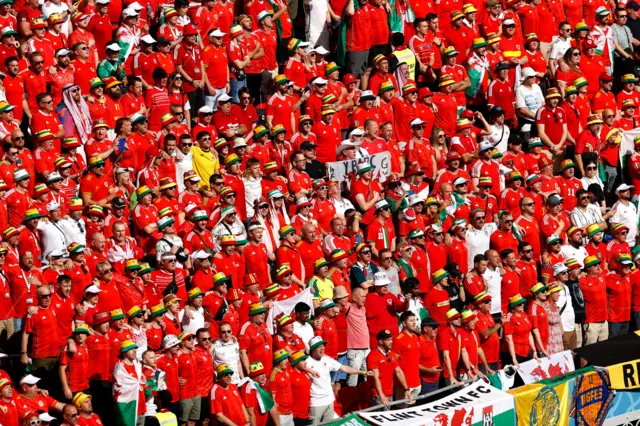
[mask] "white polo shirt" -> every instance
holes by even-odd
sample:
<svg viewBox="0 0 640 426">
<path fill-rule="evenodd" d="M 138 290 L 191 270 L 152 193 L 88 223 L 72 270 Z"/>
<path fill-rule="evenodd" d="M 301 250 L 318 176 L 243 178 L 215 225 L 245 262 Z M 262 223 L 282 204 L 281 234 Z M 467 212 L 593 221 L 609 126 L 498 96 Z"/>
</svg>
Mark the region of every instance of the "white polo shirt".
<svg viewBox="0 0 640 426">
<path fill-rule="evenodd" d="M 492 222 L 491 223 L 487 223 L 480 229 L 476 229 L 474 226 L 467 229 L 466 239 L 465 243 L 468 250 L 468 259 L 469 271 L 461 271 L 465 273 L 471 271 L 474 267 L 474 257 L 479 254 L 484 254 L 490 247 L 490 237 L 497 229 L 497 224 Z"/>
<path fill-rule="evenodd" d="M 636 207 L 632 202 L 628 202 L 626 205 L 618 201 L 612 206 L 612 210 L 615 210 L 615 214 L 610 218 L 610 223 L 623 223 L 629 230 L 626 241 L 632 248 L 635 244 L 635 240 L 638 230 L 638 216 Z"/>
</svg>

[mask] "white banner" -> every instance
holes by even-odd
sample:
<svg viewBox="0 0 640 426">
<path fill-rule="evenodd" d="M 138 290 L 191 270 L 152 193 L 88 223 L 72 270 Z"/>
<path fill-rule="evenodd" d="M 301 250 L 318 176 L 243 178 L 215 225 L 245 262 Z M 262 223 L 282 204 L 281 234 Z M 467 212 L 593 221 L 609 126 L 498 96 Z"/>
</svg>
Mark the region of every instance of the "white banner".
<svg viewBox="0 0 640 426">
<path fill-rule="evenodd" d="M 622 143 L 621 141 L 619 152 L 621 164 L 625 164 L 622 161 L 626 155 L 631 155 L 635 151 L 634 146 L 634 138 L 640 136 L 640 129 L 635 129 L 628 131 L 624 131 L 622 134 Z"/>
<path fill-rule="evenodd" d="M 276 328 L 274 325 L 274 320 L 280 313 L 291 314 L 293 311 L 296 304 L 300 302 L 306 303 L 311 309 L 311 314 L 314 314 L 313 303 L 313 296 L 310 288 L 306 288 L 305 290 L 291 298 L 281 301 L 275 301 L 270 309 L 269 309 L 266 321 L 267 327 L 272 335 L 276 333 Z"/>
<path fill-rule="evenodd" d="M 328 180 L 342 182 L 347 181 L 349 173 L 355 173 L 359 163 L 366 163 L 370 164 L 374 167 L 372 179 L 383 183 L 391 173 L 391 167 L 390 163 L 391 155 L 389 150 L 369 156 L 350 160 L 326 163 L 327 173 Z"/>
<path fill-rule="evenodd" d="M 411 426 L 418 425 L 422 426 L 457 425 L 482 425 L 483 421 L 490 420 L 489 424 L 500 426 L 513 426 L 515 419 L 514 409 L 515 403 L 513 396 L 497 389 L 481 380 L 446 397 L 431 403 L 404 409 L 379 412 L 359 412 L 358 415 L 370 423 L 377 425 Z"/>
<path fill-rule="evenodd" d="M 566 373 L 575 371 L 573 357 L 570 351 L 565 351 L 550 356 L 549 358 L 541 358 L 539 362 L 534 359 L 519 364 L 517 370 L 526 385 L 542 380 L 555 377 Z"/>
</svg>

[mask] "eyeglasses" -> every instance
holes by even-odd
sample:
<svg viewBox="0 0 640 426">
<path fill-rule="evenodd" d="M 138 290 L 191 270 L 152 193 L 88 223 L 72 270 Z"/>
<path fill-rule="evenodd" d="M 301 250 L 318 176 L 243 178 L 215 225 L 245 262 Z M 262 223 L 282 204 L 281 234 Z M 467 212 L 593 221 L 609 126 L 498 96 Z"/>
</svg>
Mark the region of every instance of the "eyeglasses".
<svg viewBox="0 0 640 426">
<path fill-rule="evenodd" d="M 174 112 L 174 115 L 184 115 L 184 112 L 182 111 L 178 111 Z"/>
<path fill-rule="evenodd" d="M 592 171 L 597 170 L 597 167 L 593 166 L 591 167 L 587 167 L 586 170 L 588 170 Z"/>
<path fill-rule="evenodd" d="M 581 56 L 581 53 L 579 52 L 575 52 L 571 54 L 573 55 L 571 56 L 577 57 Z"/>
<path fill-rule="evenodd" d="M 41 101 L 41 103 L 46 104 L 48 105 L 53 104 L 53 100 L 43 101 L 45 100 Z"/>
<path fill-rule="evenodd" d="M 38 296 L 39 299 L 43 299 L 50 298 L 51 296 L 51 294 L 43 294 Z"/>
<path fill-rule="evenodd" d="M 144 317 L 145 314 L 143 313 L 139 313 L 139 314 L 132 316 L 135 318 L 140 318 Z"/>
<path fill-rule="evenodd" d="M 193 145 L 193 143 L 182 143 L 182 146 L 187 147 L 192 147 Z"/>
<path fill-rule="evenodd" d="M 526 207 L 534 206 L 535 204 L 535 202 L 532 202 L 528 203 L 522 204 Z"/>
<path fill-rule="evenodd" d="M 230 334 L 232 333 L 231 330 L 222 330 L 221 329 L 220 334 Z"/>
<path fill-rule="evenodd" d="M 392 260 L 392 257 L 385 257 L 380 259 L 382 260 L 380 261 L 385 261 Z"/>
<path fill-rule="evenodd" d="M 371 251 L 369 250 L 365 250 L 360 252 L 365 255 L 371 254 Z"/>
<path fill-rule="evenodd" d="M 523 250 L 522 253 L 532 253 L 533 251 L 533 249 L 529 249 L 527 250 Z"/>
<path fill-rule="evenodd" d="M 39 420 L 32 420 L 28 423 L 32 426 L 39 425 L 41 424 L 41 420 L 37 419 Z"/>
</svg>

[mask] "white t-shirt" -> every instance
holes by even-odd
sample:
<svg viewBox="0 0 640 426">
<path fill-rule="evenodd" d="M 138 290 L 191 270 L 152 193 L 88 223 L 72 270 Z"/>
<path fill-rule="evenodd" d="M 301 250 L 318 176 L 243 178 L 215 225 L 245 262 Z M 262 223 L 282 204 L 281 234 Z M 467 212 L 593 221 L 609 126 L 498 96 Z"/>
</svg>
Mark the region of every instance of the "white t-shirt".
<svg viewBox="0 0 640 426">
<path fill-rule="evenodd" d="M 335 400 L 334 394 L 331 383 L 330 373 L 337 371 L 343 366 L 336 360 L 327 356 L 324 356 L 319 360 L 309 357 L 306 362 L 307 368 L 314 371 L 319 374 L 319 377 L 311 377 L 310 404 L 311 407 L 325 406 L 332 404 Z"/>
<path fill-rule="evenodd" d="M 521 108 L 526 108 L 534 114 L 535 114 L 540 107 L 544 105 L 544 97 L 538 84 L 533 84 L 530 88 L 521 84 L 516 88 L 516 109 Z M 530 131 L 530 127 L 534 120 L 526 120 L 527 122 L 523 127 L 522 131 Z"/>
<path fill-rule="evenodd" d="M 297 320 L 294 324 L 294 328 L 293 333 L 297 335 L 302 340 L 304 344 L 307 349 L 309 348 L 308 343 L 310 339 L 314 337 L 315 334 L 312 326 L 308 323 L 304 324 L 305 325 L 300 324 Z"/>
<path fill-rule="evenodd" d="M 584 265 L 584 260 L 588 255 L 588 253 L 583 245 L 577 248 L 569 244 L 566 244 L 561 247 L 561 252 L 563 256 L 564 262 L 572 258 L 576 260 L 582 268 Z"/>
<path fill-rule="evenodd" d="M 490 237 L 497 229 L 497 224 L 493 223 L 487 223 L 479 230 L 473 227 L 467 230 L 465 243 L 468 250 L 468 258 L 469 272 L 474 268 L 474 257 L 479 254 L 484 254 L 490 247 Z"/>
<path fill-rule="evenodd" d="M 634 204 L 630 202 L 626 205 L 618 201 L 612 206 L 612 210 L 615 210 L 615 214 L 610 218 L 610 223 L 622 222 L 629 230 L 626 241 L 632 248 L 635 244 L 635 240 L 638 230 L 638 217 L 637 210 Z"/>
<path fill-rule="evenodd" d="M 487 284 L 487 292 L 492 298 L 491 302 L 490 313 L 493 314 L 501 312 L 501 285 L 502 277 L 499 268 L 493 269 L 488 266 L 483 276 Z"/>
<path fill-rule="evenodd" d="M 554 37 L 549 55 L 549 58 L 556 61 L 562 57 L 571 46 L 571 38 L 563 40 L 559 37 Z"/>
<path fill-rule="evenodd" d="M 221 364 L 227 364 L 233 370 L 232 383 L 235 384 L 239 383 L 241 379 L 238 370 L 238 361 L 240 360 L 239 345 L 238 341 L 234 338 L 226 343 L 220 339 L 216 340 L 212 345 L 212 351 L 214 366 L 214 368 Z"/>
<path fill-rule="evenodd" d="M 557 284 L 563 289 L 559 292 L 559 296 L 556 304 L 559 310 L 562 311 L 561 315 L 561 319 L 562 327 L 564 332 L 570 332 L 574 330 L 576 325 L 575 322 L 575 314 L 574 309 L 572 305 L 572 301 L 569 290 L 564 284 Z"/>
<path fill-rule="evenodd" d="M 502 154 L 506 153 L 508 146 L 508 142 L 510 134 L 510 130 L 508 126 L 504 125 L 500 126 L 494 124 L 490 126 L 492 133 L 488 136 L 489 140 Z"/>
</svg>

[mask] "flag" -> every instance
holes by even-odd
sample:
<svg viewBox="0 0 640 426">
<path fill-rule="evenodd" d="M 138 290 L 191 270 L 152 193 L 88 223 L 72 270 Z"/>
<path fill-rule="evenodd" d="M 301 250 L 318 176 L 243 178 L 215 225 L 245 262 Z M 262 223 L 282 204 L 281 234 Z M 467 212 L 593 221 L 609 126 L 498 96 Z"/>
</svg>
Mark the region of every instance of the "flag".
<svg viewBox="0 0 640 426">
<path fill-rule="evenodd" d="M 276 330 L 274 326 L 274 320 L 280 313 L 291 314 L 296 304 L 300 302 L 304 302 L 311 307 L 311 314 L 313 314 L 313 295 L 310 287 L 304 290 L 300 293 L 290 298 L 283 301 L 278 301 L 274 302 L 267 315 L 266 324 L 271 334 L 275 334 Z"/>
<path fill-rule="evenodd" d="M 338 41 L 336 51 L 336 64 L 343 68 L 346 66 L 346 55 L 347 51 L 346 49 L 347 27 L 348 23 L 351 18 L 346 12 L 347 5 L 342 12 L 340 24 Z M 359 0 L 353 0 L 354 11 L 357 11 L 360 7 Z"/>
<path fill-rule="evenodd" d="M 591 369 L 582 369 L 570 374 L 564 375 L 554 379 L 549 379 L 527 385 L 514 389 L 507 392 L 515 397 L 517 424 L 519 426 L 546 426 L 550 425 L 559 426 L 569 426 L 569 416 L 571 404 L 572 384 L 574 378 L 583 374 Z"/>
<path fill-rule="evenodd" d="M 141 385 L 140 380 L 143 376 L 140 364 L 134 360 L 134 365 L 137 377 L 132 376 L 125 367 L 123 361 L 119 361 L 114 368 L 113 377 L 114 382 L 113 389 L 113 393 L 115 401 L 116 417 L 120 426 L 136 426 L 140 389 Z"/>
<path fill-rule="evenodd" d="M 245 385 L 248 387 L 244 390 L 248 395 L 251 390 L 256 390 L 256 395 L 260 410 L 260 414 L 264 415 L 264 414 L 268 413 L 275 404 L 269 393 L 260 387 L 260 385 L 249 377 L 245 377 L 238 383 L 237 387 L 239 388 Z"/>
</svg>

